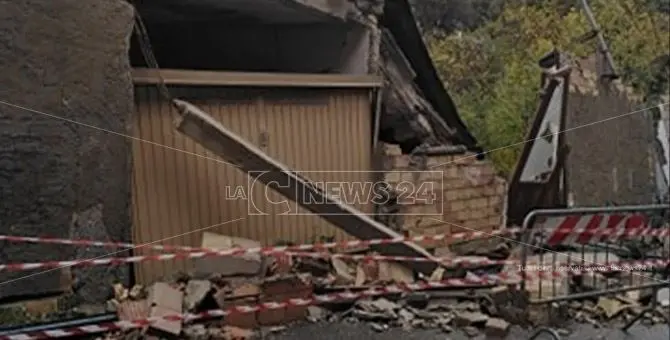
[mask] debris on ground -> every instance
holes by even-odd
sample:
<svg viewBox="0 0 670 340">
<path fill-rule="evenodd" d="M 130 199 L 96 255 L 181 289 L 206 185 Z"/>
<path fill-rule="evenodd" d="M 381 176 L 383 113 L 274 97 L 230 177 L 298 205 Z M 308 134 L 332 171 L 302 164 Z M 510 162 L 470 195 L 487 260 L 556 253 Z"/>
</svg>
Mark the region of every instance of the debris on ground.
<svg viewBox="0 0 670 340">
<path fill-rule="evenodd" d="M 504 338 L 512 325 L 560 327 L 563 331 L 571 320 L 599 327 L 610 322 L 628 321 L 643 312 L 653 302 L 657 302 L 658 310 L 645 318 L 651 323 L 664 323 L 663 314 L 667 315 L 670 304 L 667 287 L 656 291 L 649 289 L 631 291 L 585 299 L 537 304 L 531 302 L 541 297 L 545 299 L 575 293 L 618 287 L 624 284 L 645 285 L 655 278 L 623 273 L 616 274 L 587 271 L 567 276 L 548 276 L 526 282 L 524 289 L 516 282 L 498 285 L 434 289 L 418 292 L 405 292 L 316 305 L 283 306 L 259 310 L 253 313 L 232 313 L 222 319 L 206 320 L 185 323 L 173 320 L 157 322 L 132 334 L 136 337 L 149 339 L 155 334 L 175 336 L 187 339 L 247 339 L 282 331 L 295 322 L 326 323 L 333 322 L 366 323 L 374 332 L 384 332 L 392 328 L 411 329 L 434 329 L 449 334 L 457 329 L 471 337 Z M 121 320 L 141 319 L 150 316 L 187 313 L 199 313 L 204 311 L 287 301 L 308 301 L 312 295 L 356 293 L 395 284 L 402 285 L 454 277 L 476 279 L 482 274 L 519 269 L 497 264 L 490 260 L 506 256 L 519 256 L 520 251 L 509 244 L 491 239 L 478 242 L 462 242 L 456 246 L 437 249 L 449 259 L 458 259 L 470 264 L 466 267 L 442 266 L 427 278 L 418 276 L 402 264 L 392 261 L 372 260 L 368 257 L 330 256 L 334 249 L 320 249 L 324 256 L 302 256 L 296 252 L 228 259 L 211 258 L 198 262 L 194 275 L 179 273 L 169 282 L 158 282 L 148 287 L 136 286 L 129 289 L 118 284 L 112 287 L 114 298 L 108 302 L 108 308 L 116 310 Z M 219 249 L 258 247 L 258 242 L 208 233 L 203 239 L 203 246 Z M 573 256 L 596 259 L 605 257 L 598 253 L 568 253 L 564 255 L 540 256 L 530 254 L 527 264 L 564 260 Z M 346 255 L 378 255 L 366 249 L 359 249 Z"/>
</svg>

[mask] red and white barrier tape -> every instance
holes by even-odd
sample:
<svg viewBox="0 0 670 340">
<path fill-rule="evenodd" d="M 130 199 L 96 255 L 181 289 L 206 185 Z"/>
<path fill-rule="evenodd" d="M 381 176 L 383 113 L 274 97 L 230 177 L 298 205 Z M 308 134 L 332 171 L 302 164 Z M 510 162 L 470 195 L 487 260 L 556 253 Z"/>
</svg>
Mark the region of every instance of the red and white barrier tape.
<svg viewBox="0 0 670 340">
<path fill-rule="evenodd" d="M 610 213 L 602 212 L 603 213 L 584 214 L 561 216 L 545 216 L 540 224 L 540 229 L 552 232 L 546 240 L 546 244 L 553 245 L 572 243 L 585 244 L 591 242 L 602 240 L 605 238 L 612 239 L 626 238 L 636 236 L 653 236 L 666 237 L 670 235 L 670 226 L 667 225 L 662 228 L 651 228 L 649 225 L 649 218 L 643 214 L 637 213 L 618 213 L 614 212 Z"/>
<path fill-rule="evenodd" d="M 125 257 L 111 257 L 96 259 L 39 262 L 31 263 L 20 263 L 0 264 L 0 271 L 24 271 L 40 269 L 68 267 L 83 267 L 109 265 L 115 265 L 154 261 L 165 261 L 179 259 L 242 255 L 246 252 L 235 253 L 240 250 L 230 250 L 174 253 Z M 441 258 L 433 259 L 418 257 L 371 255 L 361 255 L 339 254 L 320 252 L 291 252 L 291 256 L 311 258 L 327 258 L 332 257 L 368 261 L 428 262 L 436 261 L 445 266 L 512 265 L 520 265 L 519 260 L 493 260 L 485 258 Z M 658 266 L 668 264 L 667 260 L 642 260 L 640 261 L 624 261 L 604 263 L 593 263 L 593 265 L 609 265 L 613 268 L 627 266 L 647 266 L 651 264 Z M 545 267 L 554 266 L 578 266 L 579 258 L 573 262 L 567 262 L 554 264 L 544 263 L 527 263 L 527 267 L 541 265 Z M 285 253 L 287 252 L 271 248 L 261 253 L 268 255 Z M 592 265 L 592 263 L 586 263 L 583 265 Z"/>
<path fill-rule="evenodd" d="M 274 246 L 244 249 L 231 249 L 236 251 L 243 252 L 232 254 L 235 255 L 271 252 L 271 253 L 291 251 L 303 251 L 315 249 L 325 249 L 341 247 L 346 248 L 406 242 L 423 242 L 449 240 L 454 240 L 458 241 L 476 239 L 491 236 L 498 236 L 513 235 L 520 232 L 521 228 L 509 228 L 487 232 L 476 231 L 453 234 L 423 235 L 411 237 L 401 237 L 380 239 L 362 240 L 358 240 L 324 243 L 306 244 L 287 246 Z M 9 235 L 0 235 L 0 241 L 15 242 L 50 244 L 61 244 L 65 245 L 139 249 L 146 248 L 167 251 L 183 251 L 206 252 L 213 251 L 214 249 L 185 246 L 162 245 L 148 244 L 138 244 L 75 239 L 66 239 L 47 237 L 32 237 Z"/>
<path fill-rule="evenodd" d="M 246 253 L 279 252 L 289 251 L 333 248 L 340 247 L 347 248 L 363 246 L 405 242 L 417 242 L 440 241 L 448 239 L 453 240 L 467 240 L 493 236 L 513 235 L 520 232 L 521 228 L 511 228 L 485 232 L 465 232 L 451 235 L 443 234 L 428 236 L 402 237 L 386 239 L 360 240 L 315 244 L 308 244 L 280 247 L 269 247 L 246 249 Z M 166 251 L 193 251 L 197 252 L 212 251 L 212 249 L 187 246 L 157 244 L 139 244 L 78 239 L 67 239 L 48 237 L 35 237 L 11 235 L 0 235 L 0 241 L 20 243 L 57 244 L 77 246 L 141 249 L 145 248 Z M 623 230 L 611 229 L 596 229 L 579 231 L 563 229 L 554 230 L 551 234 L 592 234 L 596 236 L 614 236 L 621 237 L 644 236 L 655 236 L 659 237 L 670 236 L 670 227 L 664 228 L 636 228 Z"/>
<path fill-rule="evenodd" d="M 152 255 L 144 255 L 125 257 L 112 257 L 78 260 L 52 261 L 25 263 L 16 263 L 0 264 L 0 272 L 5 271 L 25 271 L 43 269 L 69 267 L 87 267 L 111 265 L 109 266 L 131 263 L 135 263 L 155 261 L 166 261 L 180 259 L 190 259 L 212 257 L 231 256 L 247 254 L 246 252 L 237 250 L 233 251 L 229 250 L 213 251 L 171 253 Z M 380 260 L 414 262 L 435 262 L 435 259 L 417 257 L 362 255 L 344 255 L 328 253 L 296 252 L 289 253 L 296 257 L 320 258 L 329 257 L 335 257 L 368 260 Z M 462 259 L 446 260 L 438 262 L 447 264 L 451 261 L 455 264 L 465 265 L 496 264 L 502 263 L 491 260 L 472 260 Z M 275 249 L 260 252 L 265 255 L 282 254 L 287 252 Z M 514 264 L 518 262 L 512 261 L 508 263 Z"/>
<path fill-rule="evenodd" d="M 291 299 L 279 302 L 268 302 L 250 306 L 235 306 L 224 310 L 222 309 L 212 310 L 196 314 L 178 314 L 135 320 L 114 322 L 88 326 L 82 326 L 64 329 L 58 329 L 0 336 L 0 340 L 30 340 L 69 337 L 87 335 L 123 329 L 129 329 L 143 327 L 162 320 L 173 321 L 192 321 L 205 318 L 221 317 L 232 314 L 244 314 L 290 307 L 300 307 L 323 303 L 328 303 L 382 295 L 425 290 L 436 288 L 492 284 L 508 282 L 516 283 L 522 278 L 518 275 L 501 274 L 503 275 L 487 275 L 475 278 L 459 279 L 449 279 L 437 282 L 427 282 L 407 284 L 401 284 L 386 286 L 359 292 L 345 292 L 322 295 L 317 295 L 304 299 Z"/>
<path fill-rule="evenodd" d="M 135 263 L 149 261 L 165 261 L 178 259 L 197 258 L 221 256 L 238 256 L 248 254 L 259 253 L 267 255 L 292 251 L 301 251 L 325 249 L 340 247 L 354 247 L 380 245 L 407 242 L 416 242 L 439 241 L 446 239 L 461 240 L 474 239 L 492 235 L 510 235 L 518 232 L 518 229 L 504 229 L 492 232 L 471 232 L 448 235 L 444 234 L 438 235 L 425 235 L 413 237 L 401 237 L 385 239 L 359 240 L 314 244 L 307 244 L 287 246 L 261 247 L 244 249 L 238 248 L 219 250 L 188 247 L 179 247 L 184 252 L 154 255 L 143 255 L 127 257 L 115 257 L 78 260 L 52 261 L 29 263 L 20 263 L 0 264 L 0 271 L 23 271 L 37 269 L 80 266 L 115 265 L 130 263 Z M 0 240 L 19 242 L 30 242 L 67 244 L 87 246 L 116 246 L 126 247 L 130 246 L 139 248 L 143 245 L 136 246 L 129 244 L 97 241 L 71 240 L 47 238 L 12 236 L 0 236 Z M 156 245 L 148 245 L 157 249 L 164 250 L 172 246 Z"/>
</svg>

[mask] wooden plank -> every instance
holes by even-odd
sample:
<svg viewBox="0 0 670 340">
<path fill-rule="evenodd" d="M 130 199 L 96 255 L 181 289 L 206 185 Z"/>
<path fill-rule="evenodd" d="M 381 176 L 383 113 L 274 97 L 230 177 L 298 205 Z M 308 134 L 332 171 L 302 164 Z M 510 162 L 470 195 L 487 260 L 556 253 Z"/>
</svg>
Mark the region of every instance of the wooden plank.
<svg viewBox="0 0 670 340">
<path fill-rule="evenodd" d="M 143 68 L 133 68 L 132 73 L 134 85 L 146 85 L 163 83 L 169 85 L 214 86 L 236 86 L 259 87 L 297 87 L 320 88 L 376 88 L 382 86 L 383 81 L 380 77 L 368 75 L 315 74 L 283 73 L 237 72 L 208 71 L 192 70 L 163 69 L 159 70 Z"/>
<path fill-rule="evenodd" d="M 181 118 L 177 123 L 177 130 L 191 138 L 223 159 L 238 166 L 247 173 L 255 172 L 264 174 L 255 179 L 270 187 L 284 196 L 296 202 L 311 212 L 316 214 L 349 234 L 361 239 L 377 239 L 402 237 L 397 233 L 351 206 L 333 200 L 306 179 L 229 130 L 206 113 L 195 106 L 185 101 L 175 100 L 174 102 L 181 112 Z M 391 255 L 421 257 L 432 259 L 432 262 L 409 262 L 405 265 L 429 276 L 438 266 L 437 261 L 423 248 L 409 242 L 376 246 L 375 250 L 384 255 Z M 312 200 L 305 197 L 318 198 L 318 203 Z M 279 186 L 278 183 L 286 183 L 286 186 Z"/>
</svg>

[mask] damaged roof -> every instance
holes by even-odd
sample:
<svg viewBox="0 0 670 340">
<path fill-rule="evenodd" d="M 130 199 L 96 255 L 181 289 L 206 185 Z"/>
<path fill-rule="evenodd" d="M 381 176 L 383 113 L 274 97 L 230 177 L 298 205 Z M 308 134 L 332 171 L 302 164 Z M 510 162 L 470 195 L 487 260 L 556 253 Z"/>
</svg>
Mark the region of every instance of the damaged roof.
<svg viewBox="0 0 670 340">
<path fill-rule="evenodd" d="M 407 0 L 386 0 L 381 24 L 388 30 L 415 73 L 414 81 L 419 90 L 434 109 L 437 114 L 448 126 L 452 138 L 456 142 L 466 146 L 468 150 L 479 153 L 482 149 L 475 138 L 469 131 L 460 117 L 453 101 L 439 77 L 417 25 L 410 5 Z M 431 125 L 435 128 L 435 119 L 427 118 L 431 121 Z"/>
</svg>

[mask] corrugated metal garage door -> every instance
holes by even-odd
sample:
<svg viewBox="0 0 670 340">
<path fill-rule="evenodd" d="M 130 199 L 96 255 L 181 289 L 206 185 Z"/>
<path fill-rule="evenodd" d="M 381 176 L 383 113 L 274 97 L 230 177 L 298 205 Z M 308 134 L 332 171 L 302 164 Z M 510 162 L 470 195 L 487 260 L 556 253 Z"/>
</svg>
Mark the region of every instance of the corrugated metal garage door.
<svg viewBox="0 0 670 340">
<path fill-rule="evenodd" d="M 142 244 L 152 242 L 180 245 L 200 246 L 202 228 L 241 218 L 245 220 L 211 227 L 208 231 L 258 240 L 267 246 L 281 240 L 299 243 L 312 242 L 320 236 L 334 236 L 338 239 L 345 239 L 347 235 L 313 215 L 293 206 L 292 211 L 298 210 L 305 215 L 276 216 L 285 208 L 268 202 L 276 202 L 280 197 L 273 192 L 265 199 L 265 187 L 249 187 L 249 176 L 221 160 L 174 129 L 173 121 L 176 116 L 168 102 L 160 98 L 153 80 L 146 71 L 136 70 L 134 75 L 137 111 L 134 121 L 133 164 L 134 243 Z M 271 156 L 299 171 L 337 171 L 304 174 L 314 181 L 366 181 L 370 179 L 371 159 L 372 120 L 370 92 L 374 83 L 368 77 L 356 79 L 350 77 L 293 75 L 291 80 L 275 74 L 266 76 L 194 71 L 163 71 L 162 75 L 174 96 L 194 103 L 244 138 L 260 147 Z M 179 270 L 190 271 L 189 261 L 149 262 L 137 266 L 138 279 L 142 282 L 160 279 Z M 248 215 L 248 200 L 232 198 L 241 192 L 268 215 Z M 361 210 L 371 212 L 372 206 L 358 205 Z M 139 249 L 137 254 L 146 254 L 152 251 Z"/>
</svg>

